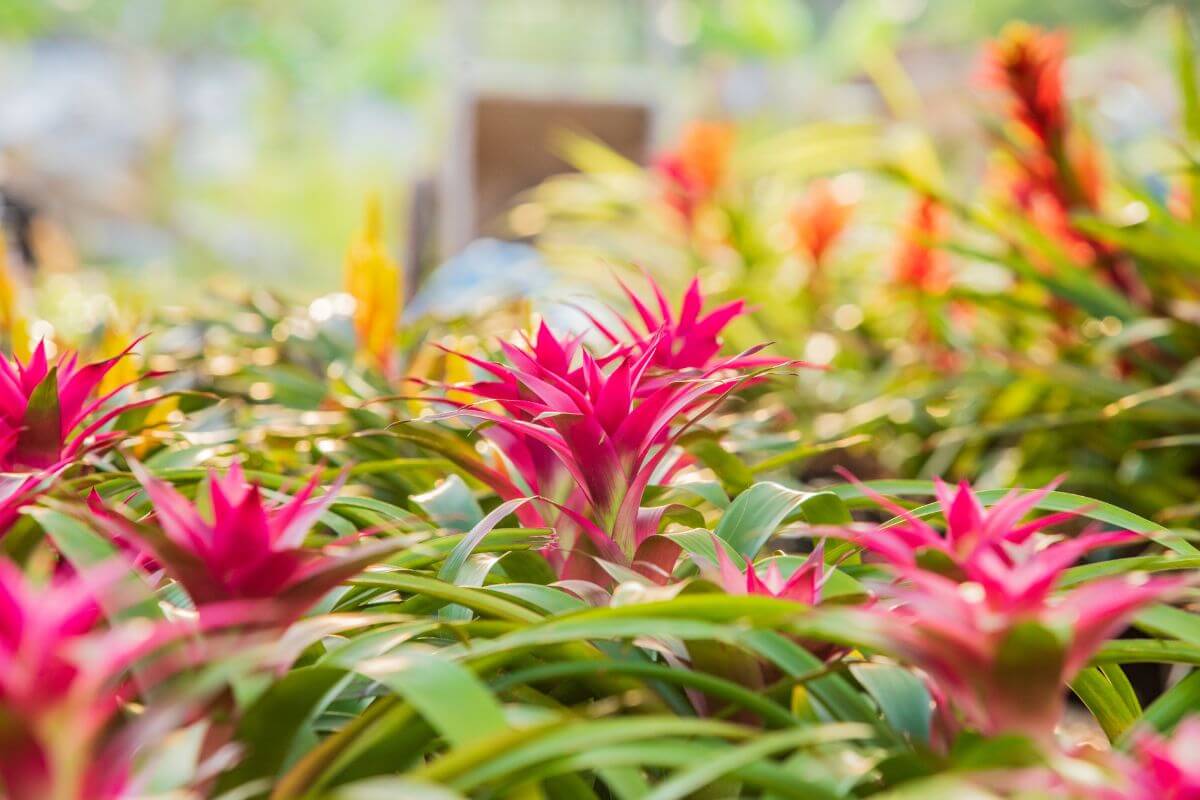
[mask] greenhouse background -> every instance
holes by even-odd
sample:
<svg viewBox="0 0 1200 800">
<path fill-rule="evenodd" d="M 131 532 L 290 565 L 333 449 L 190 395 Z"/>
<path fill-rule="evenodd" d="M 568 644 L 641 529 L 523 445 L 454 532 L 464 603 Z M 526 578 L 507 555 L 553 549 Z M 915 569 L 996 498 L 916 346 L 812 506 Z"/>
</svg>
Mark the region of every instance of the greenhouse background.
<svg viewBox="0 0 1200 800">
<path fill-rule="evenodd" d="M 847 2 L 672 0 L 458 2 L 365 0 L 356 3 L 60 0 L 10 0 L 0 12 L 0 95 L 5 99 L 0 131 L 4 186 L 61 222 L 71 236 L 73 259 L 169 287 L 180 276 L 193 281 L 236 264 L 244 279 L 274 286 L 293 285 L 298 274 L 317 288 L 337 285 L 340 254 L 368 187 L 387 192 L 391 212 L 403 221 L 415 186 L 464 156 L 462 138 L 452 136 L 466 107 L 481 93 L 540 100 L 631 103 L 650 113 L 647 148 L 661 148 L 686 119 L 703 115 L 774 124 L 820 119 L 869 120 L 918 111 L 888 108 L 873 78 L 893 58 L 906 70 L 893 91 L 919 94 L 921 122 L 955 149 L 942 154 L 966 165 L 962 180 L 976 174 L 981 153 L 952 141 L 975 124 L 972 72 L 978 44 L 1012 18 L 1071 28 L 1071 92 L 1100 113 L 1093 119 L 1105 139 L 1131 148 L 1146 134 L 1162 129 L 1176 111 L 1170 83 L 1167 4 L 1113 0 L 1043 3 L 1020 0 L 962 3 L 951 0 L 851 0 Z M 460 247 L 465 231 L 446 232 Z"/>
</svg>

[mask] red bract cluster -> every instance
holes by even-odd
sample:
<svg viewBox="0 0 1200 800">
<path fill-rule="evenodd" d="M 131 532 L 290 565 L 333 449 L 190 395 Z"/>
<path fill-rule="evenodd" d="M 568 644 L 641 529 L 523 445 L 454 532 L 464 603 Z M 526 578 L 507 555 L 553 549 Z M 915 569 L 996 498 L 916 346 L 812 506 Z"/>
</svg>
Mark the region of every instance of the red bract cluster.
<svg viewBox="0 0 1200 800">
<path fill-rule="evenodd" d="M 697 212 L 705 204 L 710 202 L 726 178 L 734 137 L 734 129 L 727 124 L 716 122 L 700 122 L 691 124 L 683 133 L 677 148 L 660 156 L 655 165 L 664 186 L 664 202 L 678 213 L 689 228 L 694 224 Z"/>
<path fill-rule="evenodd" d="M 1036 27 L 1016 22 L 1006 27 L 1000 38 L 990 44 L 985 53 L 984 77 L 992 85 L 1008 93 L 1009 114 L 1044 150 L 1051 151 L 1060 146 L 1066 131 L 1067 115 L 1064 102 L 1062 73 L 1066 49 L 1066 39 L 1062 34 L 1044 32 Z"/>
<path fill-rule="evenodd" d="M 1022 524 L 1021 519 L 1042 500 L 1050 488 L 1023 495 L 1012 492 L 987 510 L 966 483 L 954 491 L 938 483 L 938 500 L 947 526 L 944 534 L 877 495 L 877 499 L 901 518 L 900 524 L 845 534 L 885 561 L 899 581 L 879 589 L 888 603 L 873 612 L 881 621 L 881 632 L 900 656 L 921 667 L 970 726 L 989 734 L 1020 733 L 1046 741 L 1062 716 L 1064 688 L 1103 642 L 1120 631 L 1136 611 L 1182 585 L 1178 579 L 1149 579 L 1139 576 L 1094 581 L 1063 592 L 1055 592 L 1062 573 L 1092 549 L 1138 541 L 1137 535 L 1117 532 L 1088 534 L 1051 542 L 1040 541 L 1034 535 L 1067 516 L 1060 513 Z"/>
<path fill-rule="evenodd" d="M 818 180 L 813 182 L 793 208 L 789 219 L 798 249 L 808 258 L 816 269 L 822 269 L 829 252 L 841 237 L 854 213 L 854 205 L 838 198 L 829 180 Z"/>
<path fill-rule="evenodd" d="M 1071 215 L 1079 211 L 1099 211 L 1105 180 L 1099 150 L 1083 130 L 1071 125 L 1063 89 L 1064 36 L 1020 23 L 1009 25 L 986 53 L 983 75 L 989 84 L 1007 94 L 1008 113 L 1026 144 L 1017 142 L 1004 165 L 998 170 L 999 180 L 1016 208 L 1056 241 L 1068 258 L 1081 265 L 1097 265 L 1109 283 L 1138 304 L 1146 305 L 1152 299 L 1133 265 L 1110 245 L 1076 228 Z M 1039 267 L 1048 268 L 1044 255 L 1035 253 L 1030 258 Z"/>
<path fill-rule="evenodd" d="M 921 197 L 912 212 L 909 222 L 903 230 L 894 266 L 894 279 L 897 285 L 925 294 L 942 294 L 949 288 L 951 281 L 950 267 L 946 255 L 941 249 L 946 232 L 947 212 L 933 198 Z"/>
</svg>

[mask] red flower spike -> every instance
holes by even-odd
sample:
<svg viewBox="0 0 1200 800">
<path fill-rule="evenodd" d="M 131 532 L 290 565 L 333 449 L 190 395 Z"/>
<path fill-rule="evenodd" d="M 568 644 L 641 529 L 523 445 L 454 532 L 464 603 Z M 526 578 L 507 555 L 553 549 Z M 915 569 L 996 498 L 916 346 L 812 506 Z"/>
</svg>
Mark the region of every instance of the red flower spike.
<svg viewBox="0 0 1200 800">
<path fill-rule="evenodd" d="M 824 265 L 828 253 L 841 237 L 854 212 L 854 204 L 840 201 L 832 190 L 830 181 L 821 179 L 812 182 L 791 211 L 790 222 L 798 249 L 819 269 Z"/>
<path fill-rule="evenodd" d="M 726 179 L 735 133 L 731 126 L 717 122 L 694 122 L 685 129 L 676 150 L 661 155 L 655 162 L 655 169 L 664 183 L 664 202 L 679 213 L 689 228 L 694 224 L 696 214 L 700 207 L 709 202 Z"/>
<path fill-rule="evenodd" d="M 992 42 L 985 53 L 983 77 L 987 84 L 1007 92 L 1011 117 L 1046 151 L 1060 147 L 1068 122 L 1064 99 L 1062 75 L 1066 49 L 1066 39 L 1061 33 L 1048 33 L 1037 27 L 1018 22 L 1007 25 L 998 40 Z"/>
<path fill-rule="evenodd" d="M 938 248 L 944 236 L 947 222 L 945 209 L 931 197 L 922 197 L 913 210 L 909 223 L 902 233 L 900 245 L 893 272 L 895 284 L 929 295 L 943 294 L 950 288 L 952 276 L 946 254 Z"/>
</svg>

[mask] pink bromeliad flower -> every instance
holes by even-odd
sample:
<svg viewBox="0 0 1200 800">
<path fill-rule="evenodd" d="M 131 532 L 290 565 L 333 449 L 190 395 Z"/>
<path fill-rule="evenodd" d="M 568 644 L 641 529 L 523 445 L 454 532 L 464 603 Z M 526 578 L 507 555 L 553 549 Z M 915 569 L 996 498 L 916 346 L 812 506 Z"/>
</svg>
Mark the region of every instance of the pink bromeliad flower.
<svg viewBox="0 0 1200 800">
<path fill-rule="evenodd" d="M 39 344 L 27 362 L 0 358 L 0 471 L 19 472 L 48 469 L 74 459 L 85 452 L 111 443 L 122 436 L 121 432 L 103 430 L 106 425 L 126 410 L 153 401 L 150 399 L 104 409 L 128 384 L 102 394 L 98 390 L 105 376 L 127 355 L 137 342 L 115 357 L 91 364 L 80 364 L 76 353 L 64 353 L 53 366 L 49 364 L 44 341 Z"/>
<path fill-rule="evenodd" d="M 618 317 L 623 333 L 616 333 L 589 314 L 589 319 L 614 348 L 609 358 L 628 351 L 641 352 L 653 350 L 652 368 L 667 373 L 705 368 L 722 359 L 726 369 L 753 368 L 784 363 L 783 359 L 747 355 L 733 360 L 723 359 L 720 354 L 722 346 L 721 333 L 734 320 L 746 313 L 745 300 L 732 301 L 705 312 L 705 301 L 698 279 L 693 278 L 686 291 L 679 311 L 674 310 L 660 287 L 652 279 L 648 281 L 658 309 L 652 309 L 623 282 L 617 281 L 634 309 L 644 330 L 639 330 L 637 323 L 624 317 Z"/>
<path fill-rule="evenodd" d="M 1091 550 L 1140 540 L 1138 535 L 1126 532 L 1104 532 L 1083 534 L 1039 550 L 1035 535 L 1056 524 L 1074 518 L 1072 513 L 1062 512 L 1023 522 L 1026 516 L 1058 485 L 1058 481 L 1032 492 L 1010 491 L 989 508 L 985 508 L 968 483 L 962 482 L 953 490 L 939 479 L 934 479 L 935 492 L 945 523 L 944 532 L 910 514 L 907 510 L 859 483 L 872 499 L 897 516 L 898 523 L 849 531 L 849 539 L 896 567 L 904 569 L 916 567 L 956 579 L 973 580 L 990 585 L 1015 585 L 1018 576 L 1027 576 L 1049 562 L 1069 566 Z"/>
<path fill-rule="evenodd" d="M 321 476 L 316 474 L 297 495 L 279 504 L 265 501 L 258 485 L 247 480 L 239 464 L 230 468 L 224 476 L 211 470 L 207 483 L 210 511 L 206 515 L 192 501 L 136 463 L 132 466 L 154 509 L 153 520 L 157 525 L 135 524 L 111 510 L 97 517 L 110 536 L 126 547 L 132 543 L 182 585 L 201 613 L 227 603 L 249 604 L 261 610 L 255 621 L 265 623 L 286 622 L 302 614 L 328 591 L 398 546 L 395 542 L 383 541 L 335 552 L 334 546 L 324 550 L 305 546 L 307 534 L 336 497 L 340 482 L 321 497 L 313 497 Z"/>
<path fill-rule="evenodd" d="M 1148 732 L 1143 733 L 1134 740 L 1132 756 L 1124 767 L 1127 785 L 1105 800 L 1200 800 L 1200 717 L 1193 716 L 1181 722 L 1169 738 Z"/>
<path fill-rule="evenodd" d="M 593 556 L 629 567 L 640 562 L 661 574 L 673 566 L 679 548 L 653 539 L 665 509 L 642 507 L 643 494 L 652 480 L 664 480 L 686 463 L 673 446 L 677 439 L 747 378 L 739 367 L 745 355 L 727 359 L 711 358 L 703 367 L 663 377 L 651 371 L 667 333 L 660 329 L 642 348 L 627 350 L 607 359 L 598 358 L 582 346 L 579 337 L 558 337 L 544 325 L 523 346 L 501 343 L 507 365 L 464 356 L 494 379 L 452 387 L 481 399 L 478 404 L 445 399 L 440 401 L 457 409 L 453 413 L 490 422 L 482 433 L 497 447 L 528 489 L 506 481 L 495 488 L 506 498 L 535 495 L 550 500 L 559 513 L 558 546 L 547 554 L 564 575 L 605 581 L 594 568 Z"/>
<path fill-rule="evenodd" d="M 1023 524 L 1022 519 L 1050 489 L 1023 495 L 1012 493 L 987 510 L 966 483 L 953 492 L 939 483 L 938 496 L 946 522 L 945 536 L 895 504 L 886 505 L 902 518 L 899 525 L 849 533 L 849 537 L 887 562 L 899 581 L 880 590 L 890 608 L 875 610 L 881 633 L 899 656 L 922 668 L 969 724 L 987 734 L 1013 732 L 1044 740 L 1051 736 L 1062 712 L 1064 688 L 1106 640 L 1119 632 L 1139 609 L 1182 585 L 1181 579 L 1136 576 L 1094 581 L 1060 593 L 1055 588 L 1064 571 L 1093 549 L 1139 540 L 1136 534 L 1117 532 L 1087 534 L 1046 544 L 1034 541 L 1032 535 L 1068 515 L 1059 513 Z"/>
<path fill-rule="evenodd" d="M 61 577 L 46 587 L 33 587 L 13 564 L 0 558 L 0 749 L 0 791 L 11 800 L 40 800 L 44 798 L 93 798 L 101 800 L 126 796 L 131 753 L 116 743 L 104 741 L 103 732 L 119 709 L 125 669 L 144 648 L 150 631 L 102 630 L 102 617 L 90 580 L 81 576 Z"/>
<path fill-rule="evenodd" d="M 744 571 L 738 568 L 719 541 L 715 543 L 718 561 L 718 575 L 722 588 L 730 595 L 758 595 L 776 597 L 810 605 L 819 605 L 823 586 L 831 574 L 825 567 L 823 542 L 819 543 L 802 564 L 789 577 L 784 578 L 776 561 L 771 561 L 762 575 L 753 563 L 748 563 Z"/>
</svg>

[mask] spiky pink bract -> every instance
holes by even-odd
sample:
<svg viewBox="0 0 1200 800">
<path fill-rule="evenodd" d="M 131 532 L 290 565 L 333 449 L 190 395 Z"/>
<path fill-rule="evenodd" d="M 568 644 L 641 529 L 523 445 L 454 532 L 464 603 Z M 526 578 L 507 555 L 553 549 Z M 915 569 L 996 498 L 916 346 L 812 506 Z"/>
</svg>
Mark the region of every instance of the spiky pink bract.
<svg viewBox="0 0 1200 800">
<path fill-rule="evenodd" d="M 548 554 L 563 573 L 602 579 L 589 562 L 595 557 L 629 566 L 639 562 L 638 551 L 657 530 L 663 511 L 642 508 L 643 495 L 652 480 L 664 480 L 686 463 L 674 446 L 680 435 L 713 410 L 722 398 L 752 377 L 747 368 L 762 363 L 751 358 L 758 349 L 732 357 L 719 357 L 719 330 L 743 309 L 736 301 L 701 317 L 702 298 L 694 282 L 677 318 L 660 290 L 654 287 L 662 316 L 658 318 L 630 293 L 649 334 L 641 334 L 630 324 L 625 325 L 633 341 L 623 340 L 601 326 L 601 330 L 617 347 L 602 357 L 589 352 L 578 336 L 558 336 L 543 322 L 532 337 L 500 345 L 506 364 L 462 355 L 491 378 L 451 388 L 480 399 L 476 404 L 443 398 L 459 414 L 491 423 L 482 433 L 497 447 L 525 484 L 527 493 L 551 500 L 559 512 L 533 524 L 555 521 L 560 544 Z M 678 548 L 655 547 L 654 569 L 665 572 Z M 495 488 L 509 500 L 524 490 L 506 481 Z"/>
<path fill-rule="evenodd" d="M 28 361 L 0 358 L 0 472 L 30 471 L 51 468 L 73 459 L 85 451 L 109 444 L 124 435 L 118 431 L 103 432 L 104 426 L 137 403 L 127 403 L 104 409 L 126 386 L 101 394 L 99 388 L 104 378 L 137 345 L 138 339 L 123 352 L 112 358 L 88 364 L 81 364 L 76 353 L 64 353 L 53 366 L 47 357 L 45 341 L 39 342 Z"/>
<path fill-rule="evenodd" d="M 824 543 L 821 542 L 798 568 L 789 577 L 784 578 L 776 561 L 771 561 L 762 575 L 753 563 L 748 563 L 744 571 L 738 568 L 720 543 L 715 543 L 718 561 L 718 576 L 722 587 L 727 593 L 735 595 L 758 595 L 776 597 L 815 606 L 821 601 L 821 589 L 831 573 L 826 568 L 824 558 Z"/>
<path fill-rule="evenodd" d="M 231 604 L 258 609 L 258 624 L 286 623 L 302 614 L 328 591 L 399 545 L 383 540 L 360 546 L 331 549 L 304 546 L 312 526 L 336 498 L 341 480 L 319 498 L 314 495 L 322 480 L 319 472 L 294 496 L 276 504 L 264 499 L 260 485 L 247 480 L 241 466 L 235 464 L 223 475 L 212 469 L 207 480 L 208 512 L 136 463 L 132 466 L 154 509 L 152 521 L 158 526 L 132 523 L 114 511 L 94 516 L 116 542 L 128 549 L 131 543 L 140 552 L 144 564 L 148 559 L 178 581 L 201 612 L 217 613 L 219 606 Z"/>
<path fill-rule="evenodd" d="M 1062 574 L 1090 550 L 1139 540 L 1136 534 L 1120 532 L 1091 533 L 1051 542 L 1035 540 L 1034 534 L 1071 515 L 1055 514 L 1028 522 L 1021 521 L 1053 487 L 1026 494 L 1011 492 L 988 510 L 965 482 L 954 492 L 938 481 L 937 495 L 947 527 L 944 535 L 904 509 L 874 495 L 901 518 L 899 524 L 850 532 L 849 537 L 887 562 L 898 581 L 879 590 L 886 604 L 874 610 L 883 633 L 900 656 L 924 670 L 969 725 L 987 734 L 1020 733 L 1041 740 L 1049 739 L 1062 715 L 1064 689 L 1106 639 L 1120 632 L 1136 611 L 1182 585 L 1174 578 L 1149 579 L 1139 575 L 1089 582 L 1063 592 L 1055 591 Z"/>
<path fill-rule="evenodd" d="M 12 563 L 0 558 L 0 753 L 0 783 L 6 796 L 15 800 L 38 800 L 49 797 L 84 797 L 102 800 L 123 796 L 129 769 L 128 759 L 115 748 L 102 748 L 99 741 L 102 730 L 118 710 L 123 671 L 150 633 L 146 628 L 132 638 L 125 632 L 104 630 L 92 579 L 78 575 L 58 578 L 46 586 L 34 587 Z"/>
</svg>

